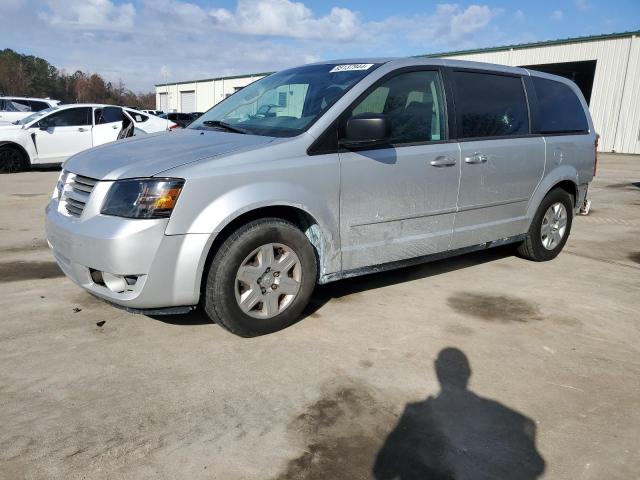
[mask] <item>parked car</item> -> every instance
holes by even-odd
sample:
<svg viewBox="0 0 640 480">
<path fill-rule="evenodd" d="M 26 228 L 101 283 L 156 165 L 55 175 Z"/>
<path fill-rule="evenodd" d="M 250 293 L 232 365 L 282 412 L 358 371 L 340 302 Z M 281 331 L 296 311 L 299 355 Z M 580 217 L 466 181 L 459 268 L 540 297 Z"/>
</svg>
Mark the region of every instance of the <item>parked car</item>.
<svg viewBox="0 0 640 480">
<path fill-rule="evenodd" d="M 146 113 L 152 115 L 159 116 L 163 114 L 164 112 L 161 110 L 154 110 L 142 109 L 141 112 Z"/>
<path fill-rule="evenodd" d="M 70 156 L 83 150 L 122 138 L 143 134 L 165 131 L 174 126 L 172 122 L 134 110 L 117 106 L 93 104 L 70 104 L 57 107 L 51 107 L 32 114 L 11 124 L 0 125 L 0 172 L 14 172 L 26 169 L 35 164 L 48 164 L 64 162 Z"/>
<path fill-rule="evenodd" d="M 159 116 L 161 118 L 167 119 L 175 123 L 179 128 L 185 128 L 198 118 L 198 116 L 191 113 L 183 113 L 172 112 L 168 113 L 164 113 Z"/>
<path fill-rule="evenodd" d="M 59 105 L 61 102 L 57 100 L 22 97 L 5 96 L 0 98 L 0 124 L 6 122 L 11 123 L 26 117 L 32 113 L 41 111 Z"/>
<path fill-rule="evenodd" d="M 95 295 L 132 311 L 180 313 L 199 305 L 218 324 L 242 337 L 274 332 L 297 321 L 317 284 L 511 243 L 518 245 L 520 256 L 537 261 L 551 260 L 560 253 L 569 235 L 574 211 L 583 203 L 596 166 L 596 136 L 586 103 L 577 85 L 564 78 L 520 68 L 450 60 L 414 58 L 306 65 L 265 77 L 213 107 L 189 127 L 169 135 L 145 137 L 84 152 L 68 160 L 46 211 L 47 236 L 58 263 L 69 278 Z"/>
</svg>

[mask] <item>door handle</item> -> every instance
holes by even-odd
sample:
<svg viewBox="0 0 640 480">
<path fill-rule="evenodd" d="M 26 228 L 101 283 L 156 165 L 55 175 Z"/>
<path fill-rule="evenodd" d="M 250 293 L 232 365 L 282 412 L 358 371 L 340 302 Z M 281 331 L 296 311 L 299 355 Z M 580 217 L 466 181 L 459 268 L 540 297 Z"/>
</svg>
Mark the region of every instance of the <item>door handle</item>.
<svg viewBox="0 0 640 480">
<path fill-rule="evenodd" d="M 118 125 L 113 125 L 112 127 L 113 129 L 117 129 L 121 127 Z"/>
<path fill-rule="evenodd" d="M 475 164 L 486 163 L 487 161 L 487 156 L 483 154 L 479 153 L 475 153 L 469 157 L 465 157 L 465 163 L 470 164 Z"/>
<path fill-rule="evenodd" d="M 80 132 L 85 132 L 89 129 L 83 127 L 79 127 L 78 130 Z"/>
<path fill-rule="evenodd" d="M 440 156 L 430 162 L 430 165 L 436 167 L 444 167 L 455 166 L 456 164 L 456 160 L 452 158 L 445 156 Z"/>
</svg>

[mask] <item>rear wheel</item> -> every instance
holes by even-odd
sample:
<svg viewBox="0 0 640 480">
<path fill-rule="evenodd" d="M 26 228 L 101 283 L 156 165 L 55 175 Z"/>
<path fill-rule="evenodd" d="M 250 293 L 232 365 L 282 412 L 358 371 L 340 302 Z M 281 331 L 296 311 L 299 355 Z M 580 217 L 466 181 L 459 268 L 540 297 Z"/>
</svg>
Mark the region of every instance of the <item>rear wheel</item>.
<svg viewBox="0 0 640 480">
<path fill-rule="evenodd" d="M 541 203 L 534 217 L 526 239 L 518 248 L 518 253 L 525 258 L 536 261 L 546 261 L 555 258 L 560 252 L 566 243 L 572 226 L 573 208 L 573 202 L 571 197 L 565 190 L 557 188 L 548 193 Z"/>
<path fill-rule="evenodd" d="M 28 164 L 23 153 L 16 148 L 11 146 L 2 146 L 0 149 L 0 173 L 16 173 L 25 170 Z"/>
<path fill-rule="evenodd" d="M 209 269 L 206 279 L 203 307 L 211 319 L 233 333 L 246 337 L 261 335 L 280 330 L 296 322 L 309 300 L 317 279 L 317 270 L 315 253 L 306 236 L 292 223 L 276 218 L 268 218 L 252 221 L 237 230 L 227 238 L 216 253 Z"/>
</svg>

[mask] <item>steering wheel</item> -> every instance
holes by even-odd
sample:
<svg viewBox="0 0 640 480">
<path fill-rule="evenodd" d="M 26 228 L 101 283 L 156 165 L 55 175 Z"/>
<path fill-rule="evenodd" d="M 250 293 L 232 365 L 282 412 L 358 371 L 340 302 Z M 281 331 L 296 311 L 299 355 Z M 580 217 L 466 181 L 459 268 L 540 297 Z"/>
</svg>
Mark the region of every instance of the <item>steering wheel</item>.
<svg viewBox="0 0 640 480">
<path fill-rule="evenodd" d="M 270 112 L 272 108 L 276 108 L 279 106 L 275 104 L 262 104 L 257 110 L 255 116 L 257 118 L 263 118 L 269 115 Z"/>
</svg>

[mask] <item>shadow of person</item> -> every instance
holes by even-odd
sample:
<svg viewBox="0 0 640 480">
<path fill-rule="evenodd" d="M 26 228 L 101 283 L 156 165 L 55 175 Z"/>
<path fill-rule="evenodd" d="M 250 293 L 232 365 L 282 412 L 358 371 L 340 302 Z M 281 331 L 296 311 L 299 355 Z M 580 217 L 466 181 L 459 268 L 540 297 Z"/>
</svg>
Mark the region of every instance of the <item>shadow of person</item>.
<svg viewBox="0 0 640 480">
<path fill-rule="evenodd" d="M 400 420 L 394 430 L 390 433 L 378 454 L 373 469 L 373 475 L 377 480 L 450 479 L 536 479 L 543 473 L 546 464 L 535 446 L 535 424 L 531 419 L 493 400 L 483 398 L 467 389 L 471 369 L 466 355 L 458 349 L 449 347 L 442 350 L 434 364 L 441 387 L 439 394 L 422 402 L 407 405 Z"/>
</svg>

